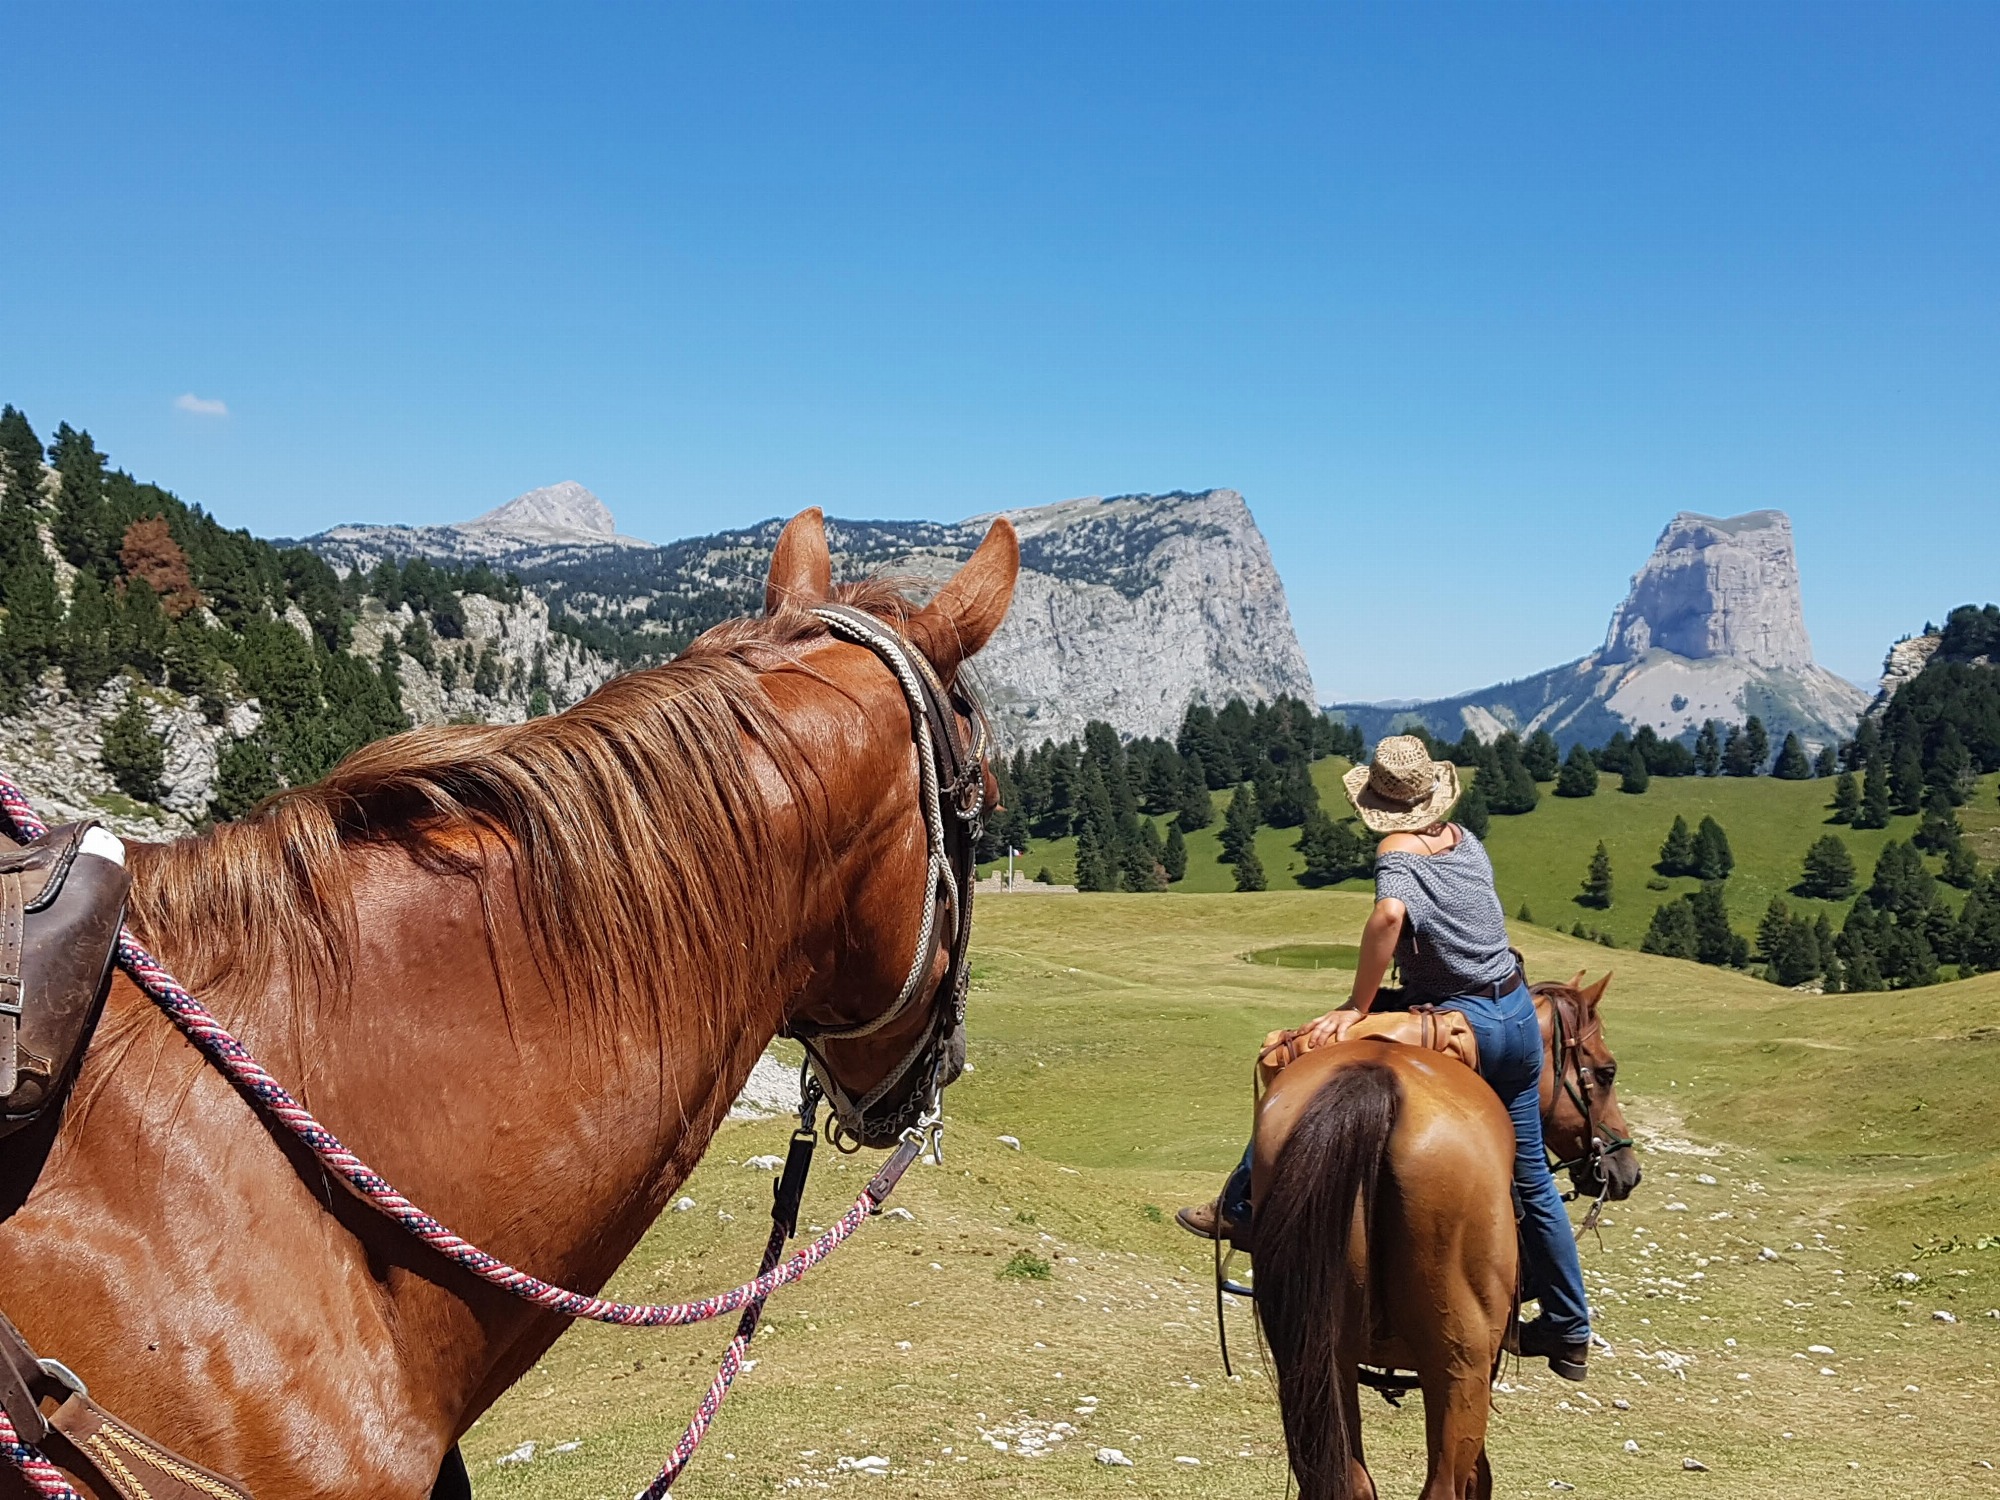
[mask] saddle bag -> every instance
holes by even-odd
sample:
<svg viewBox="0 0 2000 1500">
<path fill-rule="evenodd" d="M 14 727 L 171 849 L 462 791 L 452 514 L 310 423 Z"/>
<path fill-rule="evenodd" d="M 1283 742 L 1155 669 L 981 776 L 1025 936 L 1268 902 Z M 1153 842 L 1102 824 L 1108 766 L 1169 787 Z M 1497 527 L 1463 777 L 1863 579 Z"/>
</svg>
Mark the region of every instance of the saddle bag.
<svg viewBox="0 0 2000 1500">
<path fill-rule="evenodd" d="M 25 846 L 0 837 L 0 1139 L 32 1123 L 63 1097 L 103 1006 L 130 881 L 120 841 L 93 821 L 61 826 Z"/>
</svg>

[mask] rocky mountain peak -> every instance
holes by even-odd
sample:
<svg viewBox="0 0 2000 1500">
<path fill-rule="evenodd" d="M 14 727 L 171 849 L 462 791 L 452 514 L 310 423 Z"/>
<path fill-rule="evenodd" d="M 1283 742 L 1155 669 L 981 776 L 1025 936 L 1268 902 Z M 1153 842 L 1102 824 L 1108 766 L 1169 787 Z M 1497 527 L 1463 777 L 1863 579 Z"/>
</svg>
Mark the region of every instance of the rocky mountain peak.
<svg viewBox="0 0 2000 1500">
<path fill-rule="evenodd" d="M 1612 620 L 1600 663 L 1636 662 L 1650 651 L 1663 650 L 1693 661 L 1724 657 L 1763 670 L 1803 670 L 1814 663 L 1805 627 L 1791 525 L 1783 511 L 1763 510 L 1723 519 L 1683 511 L 1670 521 Z"/>
<path fill-rule="evenodd" d="M 613 513 L 595 494 L 576 481 L 567 481 L 531 490 L 470 521 L 458 524 L 460 530 L 494 532 L 542 540 L 556 536 L 611 539 L 617 535 Z"/>
</svg>

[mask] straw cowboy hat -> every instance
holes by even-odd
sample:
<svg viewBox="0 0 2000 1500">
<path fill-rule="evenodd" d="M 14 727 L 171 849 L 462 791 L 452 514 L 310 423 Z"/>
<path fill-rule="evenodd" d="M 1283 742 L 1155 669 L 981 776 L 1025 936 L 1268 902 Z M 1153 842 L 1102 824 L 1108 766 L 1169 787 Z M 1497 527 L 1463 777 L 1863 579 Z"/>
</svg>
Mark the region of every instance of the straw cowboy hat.
<svg viewBox="0 0 2000 1500">
<path fill-rule="evenodd" d="M 1343 778 L 1344 787 L 1363 825 L 1377 834 L 1420 830 L 1442 821 L 1460 796 L 1460 785 L 1456 767 L 1452 763 L 1432 761 L 1422 741 L 1412 735 L 1387 736 L 1377 743 L 1371 764 L 1352 768 Z"/>
</svg>

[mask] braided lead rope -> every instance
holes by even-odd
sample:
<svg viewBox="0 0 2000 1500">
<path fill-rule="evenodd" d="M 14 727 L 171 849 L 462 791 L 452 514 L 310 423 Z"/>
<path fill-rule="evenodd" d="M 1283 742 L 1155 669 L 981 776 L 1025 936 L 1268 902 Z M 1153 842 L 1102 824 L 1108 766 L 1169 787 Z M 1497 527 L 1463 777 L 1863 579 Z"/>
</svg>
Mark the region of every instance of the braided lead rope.
<svg viewBox="0 0 2000 1500">
<path fill-rule="evenodd" d="M 535 1306 L 568 1317 L 636 1327 L 683 1326 L 731 1313 L 793 1282 L 853 1233 L 880 1204 L 866 1189 L 834 1226 L 768 1273 L 715 1296 L 678 1304 L 627 1304 L 575 1292 L 541 1280 L 471 1244 L 405 1198 L 395 1187 L 345 1146 L 258 1063 L 248 1050 L 125 929 L 121 929 L 117 950 L 118 963 L 188 1039 L 238 1087 L 297 1138 L 314 1156 L 409 1234 L 483 1280 Z M 33 840 L 47 832 L 14 781 L 0 773 L 0 803 L 18 832 Z"/>
<path fill-rule="evenodd" d="M 4 1411 L 0 1411 L 0 1456 L 16 1468 L 36 1494 L 47 1500 L 82 1500 L 78 1493 L 35 1447 L 22 1440 Z"/>
</svg>

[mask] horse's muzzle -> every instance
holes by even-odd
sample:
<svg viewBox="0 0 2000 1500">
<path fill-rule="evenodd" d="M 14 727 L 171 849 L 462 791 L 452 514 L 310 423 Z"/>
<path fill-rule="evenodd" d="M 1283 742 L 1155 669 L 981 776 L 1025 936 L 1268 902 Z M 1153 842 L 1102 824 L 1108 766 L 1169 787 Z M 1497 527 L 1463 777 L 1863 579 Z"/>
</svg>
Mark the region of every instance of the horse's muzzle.
<svg viewBox="0 0 2000 1500">
<path fill-rule="evenodd" d="M 1627 1146 L 1604 1155 L 1595 1156 L 1572 1170 L 1572 1181 L 1580 1196 L 1593 1199 L 1602 1196 L 1614 1202 L 1621 1202 L 1629 1198 L 1642 1179 L 1642 1169 L 1633 1148 Z"/>
</svg>

